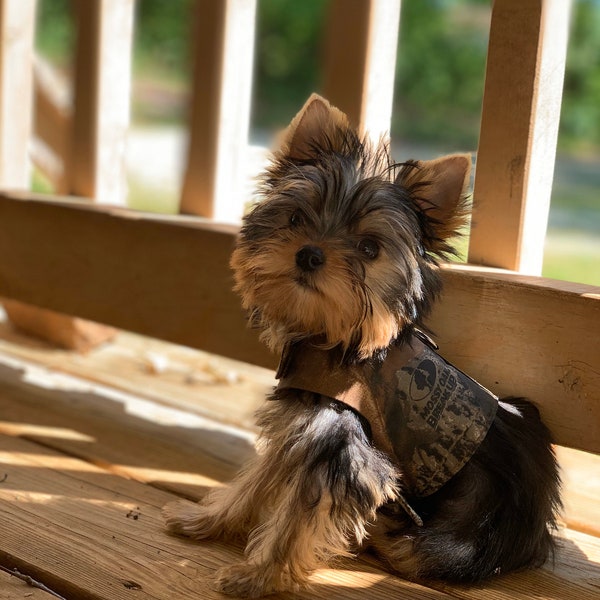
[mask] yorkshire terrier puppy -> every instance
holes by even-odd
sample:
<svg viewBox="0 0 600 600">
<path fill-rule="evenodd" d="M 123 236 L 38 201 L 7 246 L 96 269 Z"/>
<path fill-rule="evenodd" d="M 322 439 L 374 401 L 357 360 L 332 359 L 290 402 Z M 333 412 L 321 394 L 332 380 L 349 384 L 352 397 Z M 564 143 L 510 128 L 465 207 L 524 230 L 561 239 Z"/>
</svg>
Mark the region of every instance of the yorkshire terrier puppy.
<svg viewBox="0 0 600 600">
<path fill-rule="evenodd" d="M 390 159 L 387 143 L 372 144 L 358 135 L 344 114 L 314 94 L 285 132 L 280 146 L 260 182 L 259 201 L 244 221 L 231 261 L 236 286 L 253 325 L 261 328 L 264 341 L 282 355 L 278 376 L 280 383 L 257 416 L 261 431 L 258 453 L 230 485 L 212 491 L 199 505 L 180 501 L 163 509 L 169 530 L 194 538 L 240 537 L 246 544 L 246 558 L 242 563 L 219 570 L 215 586 L 224 593 L 252 598 L 301 587 L 320 564 L 367 549 L 374 551 L 389 569 L 407 578 L 476 582 L 494 574 L 541 565 L 553 550 L 552 532 L 560 505 L 558 472 L 549 434 L 534 406 L 522 399 L 501 400 L 441 358 L 421 329 L 441 286 L 437 262 L 453 251 L 451 241 L 466 221 L 465 189 L 470 169 L 470 157 L 462 155 L 396 164 Z"/>
</svg>

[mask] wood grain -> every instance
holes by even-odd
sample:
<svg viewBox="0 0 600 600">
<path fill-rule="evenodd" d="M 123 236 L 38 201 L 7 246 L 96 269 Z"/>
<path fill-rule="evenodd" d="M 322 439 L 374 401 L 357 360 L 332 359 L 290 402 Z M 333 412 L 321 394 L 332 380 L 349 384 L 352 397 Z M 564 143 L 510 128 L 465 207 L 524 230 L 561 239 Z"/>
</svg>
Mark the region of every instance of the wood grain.
<svg viewBox="0 0 600 600">
<path fill-rule="evenodd" d="M 554 286 L 552 281 L 514 275 L 490 274 L 465 267 L 449 265 L 444 271 L 445 291 L 433 314 L 430 324 L 440 345 L 440 352 L 499 396 L 526 396 L 540 407 L 544 419 L 560 444 L 600 453 L 600 345 L 600 302 L 595 293 L 599 288 L 563 283 Z"/>
<path fill-rule="evenodd" d="M 194 499 L 202 498 L 209 486 L 232 477 L 243 462 L 254 454 L 253 436 L 245 432 L 196 415 L 153 404 L 131 395 L 112 392 L 105 387 L 67 378 L 42 370 L 4 365 L 0 368 L 2 409 L 0 417 L 0 432 L 33 440 L 71 456 L 102 467 L 107 470 Z"/>
<path fill-rule="evenodd" d="M 176 378 L 196 363 L 192 350 L 123 333 L 118 342 L 86 356 L 68 357 L 70 353 L 37 348 L 17 337 L 12 343 L 4 339 L 0 344 L 0 396 L 3 408 L 0 432 L 27 438 L 123 475 L 193 499 L 199 499 L 215 481 L 228 480 L 253 453 L 252 438 L 247 429 L 255 427 L 250 420 L 253 412 L 264 402 L 265 370 L 248 366 L 240 371 L 243 376 L 239 381 L 220 386 L 208 380 L 198 381 L 191 387 Z M 558 446 L 557 451 L 563 481 L 564 521 L 570 528 L 600 537 L 598 498 L 600 485 L 594 476 L 600 467 L 600 457 Z M 142 346 L 169 358 L 170 368 L 159 375 L 140 370 L 140 352 Z M 223 369 L 239 369 L 239 363 L 214 357 Z M 242 429 L 228 427 L 232 422 L 241 425 Z M 7 355 L 20 356 L 16 361 Z M 129 393 L 121 393 L 112 386 Z M 65 377 L 64 372 L 76 377 Z M 0 329 L 2 339 L 6 332 Z"/>
<path fill-rule="evenodd" d="M 68 598 L 92 598 L 96 600 L 129 598 L 133 589 L 139 598 L 187 598 L 191 594 L 210 599 L 219 597 L 210 590 L 210 576 L 218 567 L 241 559 L 240 547 L 213 542 L 197 544 L 165 534 L 158 509 L 174 496 L 153 486 L 119 476 L 119 469 L 128 464 L 128 477 L 155 469 L 159 460 L 173 475 L 186 477 L 185 471 L 193 463 L 200 474 L 211 471 L 202 453 L 193 461 L 194 443 L 177 428 L 154 419 L 149 412 L 134 415 L 99 402 L 69 390 L 63 382 L 56 404 L 71 407 L 58 415 L 48 393 L 29 386 L 4 384 L 0 391 L 4 419 L 0 428 L 0 473 L 6 476 L 0 485 L 0 509 L 4 530 L 0 545 L 0 564 L 15 566 Z M 315 574 L 313 590 L 292 597 L 302 599 L 320 598 L 345 599 L 408 597 L 417 600 L 439 600 L 449 598 L 506 600 L 510 599 L 537 600 L 541 597 L 571 600 L 594 599 L 600 570 L 600 539 L 568 530 L 561 532 L 562 539 L 554 566 L 550 564 L 540 570 L 503 577 L 476 588 L 436 584 L 431 588 L 409 583 L 382 572 L 365 561 L 344 562 L 338 569 L 324 569 Z M 179 449 L 179 464 L 169 465 Z M 228 468 L 223 462 L 221 476 L 227 477 Z M 223 445 L 232 439 L 222 435 Z M 274 598 L 292 598 L 286 593 Z M 205 486 L 216 485 L 207 479 Z M 214 449 L 219 456 L 224 449 Z"/>
<path fill-rule="evenodd" d="M 335 0 L 330 3 L 324 47 L 323 76 L 323 95 L 334 105 L 346 113 L 353 125 L 377 142 L 381 136 L 389 136 L 391 118 L 400 13 L 400 0 L 381 2 L 374 0 Z"/>
<path fill-rule="evenodd" d="M 210 577 L 219 566 L 242 560 L 241 548 L 217 542 L 197 544 L 165 533 L 159 508 L 174 497 L 152 487 L 112 475 L 101 469 L 18 438 L 0 436 L 0 469 L 9 475 L 0 489 L 0 507 L 3 517 L 3 537 L 0 543 L 0 560 L 9 561 L 36 574 L 37 578 L 69 598 L 93 598 L 97 600 L 118 600 L 130 598 L 134 589 L 136 598 L 190 598 L 216 599 L 222 597 L 210 589 Z M 354 563 L 338 571 L 328 570 L 316 574 L 312 592 L 272 596 L 280 599 L 327 597 L 333 600 L 360 600 L 366 594 L 375 600 L 384 600 L 390 597 L 409 597 L 418 600 L 443 600 L 453 596 L 395 578 L 364 563 Z"/>
<path fill-rule="evenodd" d="M 245 198 L 242 192 L 243 176 L 243 162 L 248 145 L 256 0 L 201 0 L 196 2 L 194 38 L 194 67 L 193 90 L 190 108 L 191 119 L 189 129 L 190 139 L 180 207 L 181 212 L 232 222 L 239 221 L 243 213 Z"/>
<path fill-rule="evenodd" d="M 33 68 L 33 49 L 35 25 L 35 0 L 23 0 L 16 2 L 8 0 L 0 0 L 0 186 L 18 189 L 27 189 L 29 184 L 28 146 L 32 124 Z"/>
<path fill-rule="evenodd" d="M 21 598 L 31 600 L 56 600 L 57 596 L 49 593 L 28 583 L 21 578 L 12 575 L 0 570 L 0 600 L 15 600 Z"/>
<path fill-rule="evenodd" d="M 68 374 L 133 395 L 175 408 L 185 410 L 222 422 L 242 427 L 248 430 L 255 430 L 254 412 L 276 384 L 275 371 L 158 340 L 121 331 L 113 344 L 104 345 L 87 354 L 80 354 L 50 346 L 27 335 L 0 321 L 0 365 L 3 354 L 45 367 L 58 374 Z"/>
<path fill-rule="evenodd" d="M 568 34 L 570 3 L 562 0 L 496 0 L 493 4 L 482 115 L 473 198 L 473 213 L 469 249 L 469 262 L 514 270 L 536 275 L 541 273 L 547 220 L 552 186 Z"/>
<path fill-rule="evenodd" d="M 255 363 L 274 367 L 276 360 L 246 326 L 245 317 L 232 290 L 232 279 L 228 264 L 237 229 L 231 226 L 221 226 L 190 218 L 156 218 L 116 208 L 109 211 L 78 202 L 48 203 L 33 195 L 31 201 L 21 201 L 0 193 L 0 254 L 7 259 L 0 264 L 0 294 L 54 310 Z"/>
</svg>

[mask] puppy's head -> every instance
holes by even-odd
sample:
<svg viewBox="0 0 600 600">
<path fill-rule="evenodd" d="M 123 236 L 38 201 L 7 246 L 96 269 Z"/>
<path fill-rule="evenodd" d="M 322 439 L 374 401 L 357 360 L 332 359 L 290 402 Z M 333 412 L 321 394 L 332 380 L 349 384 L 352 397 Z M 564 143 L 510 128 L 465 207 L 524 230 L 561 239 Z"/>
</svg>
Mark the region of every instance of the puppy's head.
<svg viewBox="0 0 600 600">
<path fill-rule="evenodd" d="M 374 146 L 359 137 L 344 114 L 319 96 L 313 94 L 284 133 L 279 150 L 274 153 L 271 164 L 261 178 L 258 201 L 244 221 L 231 262 L 237 289 L 253 323 L 263 329 L 263 338 L 272 348 L 280 350 L 285 343 L 317 335 L 327 347 L 340 345 L 363 359 L 388 346 L 403 330 L 421 322 L 440 287 L 435 260 L 452 251 L 449 241 L 466 221 L 464 192 L 470 169 L 469 155 L 454 155 L 434 160 L 393 164 L 385 143 Z"/>
</svg>

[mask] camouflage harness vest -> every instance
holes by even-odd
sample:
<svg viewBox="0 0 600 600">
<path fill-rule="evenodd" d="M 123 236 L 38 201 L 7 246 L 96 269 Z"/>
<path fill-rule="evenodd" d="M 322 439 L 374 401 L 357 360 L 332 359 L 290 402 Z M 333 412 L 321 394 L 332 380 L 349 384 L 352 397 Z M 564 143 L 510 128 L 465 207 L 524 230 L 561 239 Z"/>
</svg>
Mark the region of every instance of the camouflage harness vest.
<svg viewBox="0 0 600 600">
<path fill-rule="evenodd" d="M 366 361 L 349 365 L 343 364 L 340 350 L 326 350 L 308 340 L 293 345 L 284 353 L 277 376 L 280 380 L 277 389 L 300 389 L 336 399 L 360 413 L 370 424 L 373 444 L 399 466 L 408 495 L 424 497 L 436 492 L 466 464 L 485 437 L 496 414 L 499 398 L 439 356 L 426 336 L 418 332 L 405 343 L 391 345 L 384 361 Z"/>
</svg>

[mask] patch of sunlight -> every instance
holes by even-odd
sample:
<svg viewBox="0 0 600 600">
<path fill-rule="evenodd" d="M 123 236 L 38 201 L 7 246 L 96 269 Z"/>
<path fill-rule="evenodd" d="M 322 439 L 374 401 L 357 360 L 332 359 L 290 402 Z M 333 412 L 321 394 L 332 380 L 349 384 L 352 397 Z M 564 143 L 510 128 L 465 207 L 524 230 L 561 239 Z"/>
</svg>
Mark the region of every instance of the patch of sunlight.
<svg viewBox="0 0 600 600">
<path fill-rule="evenodd" d="M 19 359 L 0 355 L 0 365 L 9 367 L 19 374 L 22 381 L 28 385 L 49 390 L 57 390 L 61 392 L 74 392 L 79 394 L 83 403 L 88 395 L 91 400 L 95 398 L 106 399 L 121 405 L 124 412 L 141 419 L 167 426 L 174 426 L 191 429 L 200 429 L 213 432 L 218 432 L 242 439 L 253 445 L 256 439 L 256 435 L 246 430 L 179 409 L 159 404 L 151 400 L 142 399 L 131 394 L 114 389 L 107 386 L 80 379 L 74 376 L 54 371 L 50 368 L 40 367 Z"/>
<path fill-rule="evenodd" d="M 118 393 L 119 398 L 128 414 L 165 425 L 189 428 L 222 433 L 244 439 L 250 444 L 254 444 L 256 437 L 255 433 L 230 425 L 224 424 L 208 418 L 182 410 L 158 404 L 152 401 L 139 398 L 121 393 Z M 115 399 L 114 394 L 111 399 Z"/>
<path fill-rule="evenodd" d="M 60 495 L 38 492 L 24 492 L 20 490 L 16 490 L 12 489 L 8 492 L 4 492 L 0 488 L 0 499 L 4 498 L 11 501 L 17 500 L 20 502 L 28 502 L 32 504 L 48 504 L 59 499 L 64 497 Z"/>
<path fill-rule="evenodd" d="M 98 472 L 98 467 L 78 459 L 65 456 L 55 456 L 44 454 L 26 453 L 7 451 L 0 451 L 0 464 L 7 465 L 40 468 L 44 468 L 61 471 Z"/>
<path fill-rule="evenodd" d="M 390 578 L 389 574 L 378 572 L 369 572 L 352 569 L 352 571 L 342 571 L 334 569 L 320 569 L 313 575 L 312 580 L 315 582 L 321 580 L 329 586 L 335 586 L 356 589 L 371 587 L 381 582 Z"/>
<path fill-rule="evenodd" d="M 35 365 L 27 365 L 22 377 L 24 383 L 48 390 L 55 390 L 79 392 L 86 392 L 86 387 L 85 382 L 75 380 L 68 375 Z"/>
<path fill-rule="evenodd" d="M 4 421 L 0 421 L 0 431 L 4 434 L 12 436 L 38 436 L 48 438 L 94 443 L 96 439 L 80 432 L 70 429 L 29 424 L 25 423 L 16 423 Z"/>
<path fill-rule="evenodd" d="M 177 484 L 182 484 L 205 487 L 221 486 L 222 482 L 198 473 L 193 473 L 152 468 L 124 465 L 114 465 L 114 469 L 120 471 L 134 474 L 136 478 L 146 481 Z"/>
<path fill-rule="evenodd" d="M 56 456 L 40 454 L 0 451 L 0 463 L 4 466 L 13 466 L 43 468 L 60 471 L 87 472 L 98 473 L 98 467 L 80 459 L 63 456 Z M 149 481 L 158 481 L 166 483 L 175 483 L 199 486 L 211 486 L 221 485 L 221 482 L 198 473 L 193 473 L 127 465 L 113 465 L 114 471 L 126 472 L 138 479 Z M 100 472 L 109 475 L 111 472 Z"/>
<path fill-rule="evenodd" d="M 19 490 L 10 490 L 10 499 L 13 500 L 17 499 L 20 503 L 39 504 L 48 504 L 61 501 L 67 501 L 71 502 L 75 499 L 78 504 L 83 504 L 99 508 L 113 508 L 122 511 L 135 511 L 139 510 L 140 501 L 124 500 L 118 501 L 114 499 L 106 500 L 68 496 L 63 494 L 53 494 L 45 492 L 38 492 Z M 2 490 L 0 490 L 0 498 L 3 497 Z"/>
</svg>

